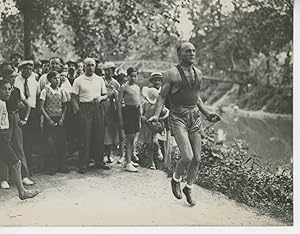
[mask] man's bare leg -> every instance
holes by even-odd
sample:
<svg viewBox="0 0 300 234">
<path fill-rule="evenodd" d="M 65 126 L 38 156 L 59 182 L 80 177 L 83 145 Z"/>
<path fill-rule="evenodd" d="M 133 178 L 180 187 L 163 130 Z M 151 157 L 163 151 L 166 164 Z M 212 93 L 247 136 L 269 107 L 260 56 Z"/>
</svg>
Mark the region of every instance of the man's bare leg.
<svg viewBox="0 0 300 234">
<path fill-rule="evenodd" d="M 18 190 L 19 196 L 20 199 L 23 200 L 30 198 L 32 198 L 36 196 L 39 192 L 38 190 L 26 190 L 23 185 L 22 183 L 21 168 L 21 163 L 19 160 L 17 163 L 11 166 L 11 168 L 13 180 Z"/>
<path fill-rule="evenodd" d="M 190 135 L 190 140 L 193 151 L 193 154 L 194 156 L 191 161 L 188 167 L 187 172 L 187 184 L 191 186 L 194 182 L 198 172 L 201 158 L 201 146 L 202 148 L 201 141 L 201 136 L 200 132 L 197 132 Z"/>
<path fill-rule="evenodd" d="M 192 146 L 190 142 L 188 133 L 186 132 L 182 132 L 184 133 L 176 134 L 174 137 L 177 144 L 179 148 L 181 155 L 181 159 L 177 162 L 174 175 L 175 179 L 181 179 L 184 174 L 184 173 L 187 168 L 193 157 L 193 153 Z"/>
<path fill-rule="evenodd" d="M 198 172 L 201 158 L 201 135 L 199 131 L 190 135 L 190 140 L 192 147 L 194 156 L 189 165 L 187 171 L 187 181 L 186 185 L 183 190 L 183 192 L 185 195 L 188 203 L 192 206 L 193 206 L 197 203 L 193 200 L 192 195 L 192 186 L 194 182 Z"/>
<path fill-rule="evenodd" d="M 184 131 L 182 131 L 174 136 L 175 139 L 180 151 L 181 155 L 181 159 L 177 162 L 175 170 L 175 172 L 171 181 L 172 189 L 172 191 L 174 195 L 177 199 L 181 199 L 182 197 L 180 185 L 180 182 L 184 173 L 187 168 L 193 157 L 193 153 L 191 144 L 189 138 L 188 132 Z"/>
</svg>

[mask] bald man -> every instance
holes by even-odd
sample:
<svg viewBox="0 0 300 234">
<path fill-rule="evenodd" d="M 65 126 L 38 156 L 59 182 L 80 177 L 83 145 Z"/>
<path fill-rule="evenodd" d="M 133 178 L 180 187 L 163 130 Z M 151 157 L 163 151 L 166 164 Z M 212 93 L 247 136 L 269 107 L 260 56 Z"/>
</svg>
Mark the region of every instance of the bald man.
<svg viewBox="0 0 300 234">
<path fill-rule="evenodd" d="M 192 197 L 192 185 L 197 174 L 201 158 L 201 124 L 200 111 L 210 122 L 215 122 L 220 120 L 220 117 L 215 113 L 210 112 L 203 103 L 200 97 L 200 87 L 202 79 L 202 72 L 194 66 L 195 54 L 195 48 L 192 43 L 185 41 L 180 44 L 177 49 L 177 53 L 180 64 L 166 72 L 163 76 L 163 83 L 159 98 L 156 103 L 154 116 L 150 117 L 149 121 L 157 121 L 166 99 L 169 98 L 170 108 L 170 124 L 171 132 L 175 139 L 181 153 L 181 159 L 177 162 L 174 174 L 171 180 L 171 184 L 173 195 L 178 199 L 182 198 L 180 183 L 186 170 L 187 172 L 187 181 L 185 186 L 182 191 L 186 197 L 187 202 L 193 207 L 196 203 Z"/>
<path fill-rule="evenodd" d="M 86 58 L 84 61 L 85 73 L 81 75 L 74 81 L 71 99 L 74 113 L 78 115 L 80 122 L 79 126 L 81 135 L 81 148 L 79 156 L 79 173 L 84 174 L 87 170 L 90 157 L 94 156 L 96 167 L 107 170 L 111 168 L 105 165 L 103 159 L 104 137 L 104 130 L 103 109 L 100 104 L 103 101 L 107 99 L 107 92 L 104 80 L 103 78 L 95 74 L 95 69 L 96 63 L 94 59 L 90 58 Z"/>
</svg>

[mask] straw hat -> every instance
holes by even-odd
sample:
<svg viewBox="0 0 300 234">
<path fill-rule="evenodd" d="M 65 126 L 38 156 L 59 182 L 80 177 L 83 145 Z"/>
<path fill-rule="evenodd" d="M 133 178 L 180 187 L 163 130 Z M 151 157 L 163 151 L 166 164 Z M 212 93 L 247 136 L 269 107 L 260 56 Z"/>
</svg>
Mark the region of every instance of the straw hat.
<svg viewBox="0 0 300 234">
<path fill-rule="evenodd" d="M 154 104 L 155 104 L 156 101 L 159 95 L 159 94 L 158 90 L 152 87 L 150 88 L 146 86 L 144 88 L 143 86 L 142 93 L 143 95 L 149 103 Z"/>
</svg>

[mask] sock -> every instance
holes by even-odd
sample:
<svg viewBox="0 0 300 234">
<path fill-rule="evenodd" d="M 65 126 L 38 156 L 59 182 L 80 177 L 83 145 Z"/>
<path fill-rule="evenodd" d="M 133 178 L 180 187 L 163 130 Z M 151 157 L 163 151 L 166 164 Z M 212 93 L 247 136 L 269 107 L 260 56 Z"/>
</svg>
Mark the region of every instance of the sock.
<svg viewBox="0 0 300 234">
<path fill-rule="evenodd" d="M 192 189 L 192 185 L 190 185 L 186 183 L 186 185 L 185 186 L 190 189 Z"/>
<path fill-rule="evenodd" d="M 173 180 L 177 182 L 180 182 L 182 179 L 182 177 L 178 178 L 180 179 L 175 178 L 175 173 L 173 173 Z"/>
</svg>

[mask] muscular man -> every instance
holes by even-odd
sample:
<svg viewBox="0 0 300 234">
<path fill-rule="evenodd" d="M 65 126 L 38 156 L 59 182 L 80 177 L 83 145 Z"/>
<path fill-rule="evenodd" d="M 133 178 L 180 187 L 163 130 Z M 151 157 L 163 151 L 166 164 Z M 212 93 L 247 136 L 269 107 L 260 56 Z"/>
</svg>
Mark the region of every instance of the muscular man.
<svg viewBox="0 0 300 234">
<path fill-rule="evenodd" d="M 202 75 L 201 71 L 196 68 L 193 65 L 195 58 L 195 46 L 189 42 L 185 41 L 178 46 L 177 53 L 180 63 L 175 67 L 171 69 L 164 74 L 162 89 L 159 97 L 156 103 L 155 112 L 154 116 L 150 117 L 148 121 L 157 121 L 162 108 L 167 98 L 169 99 L 170 107 L 170 124 L 171 132 L 175 139 L 181 153 L 181 159 L 177 162 L 175 172 L 172 177 L 171 184 L 173 194 L 178 199 L 182 198 L 180 182 L 186 169 L 187 171 L 187 181 L 185 186 L 182 191 L 185 194 L 187 202 L 193 207 L 196 203 L 192 197 L 192 185 L 198 172 L 201 156 L 201 124 L 200 111 L 210 122 L 215 122 L 220 120 L 220 117 L 215 113 L 210 112 L 203 103 L 200 97 L 200 87 Z"/>
</svg>

